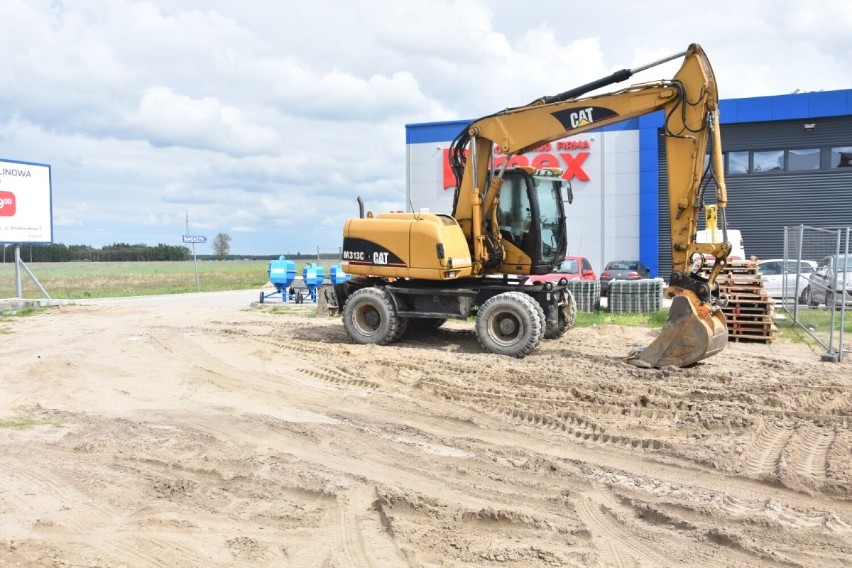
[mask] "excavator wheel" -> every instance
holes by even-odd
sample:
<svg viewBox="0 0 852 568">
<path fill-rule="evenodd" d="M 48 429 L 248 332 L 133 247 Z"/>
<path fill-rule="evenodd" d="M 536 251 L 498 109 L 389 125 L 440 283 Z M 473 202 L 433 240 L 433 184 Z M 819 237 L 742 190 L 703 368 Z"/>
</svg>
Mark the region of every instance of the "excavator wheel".
<svg viewBox="0 0 852 568">
<path fill-rule="evenodd" d="M 567 298 L 564 305 L 560 307 L 558 323 L 554 329 L 546 328 L 544 335 L 544 339 L 551 340 L 561 338 L 574 324 L 577 312 L 577 306 L 576 301 L 573 295 L 569 290 L 564 290 Z"/>
<path fill-rule="evenodd" d="M 478 311 L 476 323 L 476 335 L 482 347 L 489 352 L 521 358 L 538 347 L 543 333 L 541 316 L 535 308 L 536 302 L 525 293 L 512 291 L 499 294 L 485 301 Z"/>
<path fill-rule="evenodd" d="M 406 333 L 409 328 L 410 318 L 402 317 L 397 317 L 399 324 L 396 332 L 390 341 L 391 342 L 395 342 L 402 338 Z"/>
<path fill-rule="evenodd" d="M 366 287 L 358 290 L 351 294 L 344 305 L 342 319 L 348 335 L 355 343 L 385 345 L 398 339 L 401 323 L 400 318 L 396 315 L 390 294 L 382 288 L 374 287 Z"/>
</svg>

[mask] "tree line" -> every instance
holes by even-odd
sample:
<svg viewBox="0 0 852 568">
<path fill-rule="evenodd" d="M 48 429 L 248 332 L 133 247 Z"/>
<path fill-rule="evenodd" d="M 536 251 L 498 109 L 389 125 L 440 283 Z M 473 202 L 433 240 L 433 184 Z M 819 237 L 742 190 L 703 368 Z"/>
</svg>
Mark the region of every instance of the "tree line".
<svg viewBox="0 0 852 568">
<path fill-rule="evenodd" d="M 144 244 L 115 243 L 98 248 L 87 245 L 67 245 L 60 243 L 55 243 L 44 245 L 21 245 L 21 258 L 26 262 L 66 262 L 81 261 L 104 262 L 147 261 L 184 261 L 191 259 L 191 251 L 185 246 L 175 246 L 161 243 L 155 246 Z M 14 262 L 14 254 L 11 247 L 6 247 L 10 250 L 4 251 L 4 262 Z"/>
<path fill-rule="evenodd" d="M 21 245 L 21 257 L 24 262 L 77 262 L 82 261 L 101 262 L 166 261 L 182 261 L 193 260 L 192 252 L 188 247 L 180 245 L 169 245 L 161 243 L 155 246 L 140 244 L 116 243 L 99 248 L 86 245 L 67 245 L 60 243 L 43 245 Z M 199 260 L 277 260 L 280 255 L 230 255 L 230 236 L 220 233 L 213 242 L 214 254 L 196 255 Z M 309 253 L 283 253 L 288 260 L 332 260 L 339 259 L 339 252 Z M 14 249 L 12 245 L 5 245 L 0 262 L 14 262 Z"/>
</svg>

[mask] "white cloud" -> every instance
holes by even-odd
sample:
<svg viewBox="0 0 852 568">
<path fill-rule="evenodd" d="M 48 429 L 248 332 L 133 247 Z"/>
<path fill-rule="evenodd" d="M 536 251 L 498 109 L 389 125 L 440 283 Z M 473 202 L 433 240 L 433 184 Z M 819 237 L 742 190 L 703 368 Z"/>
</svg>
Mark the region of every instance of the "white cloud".
<svg viewBox="0 0 852 568">
<path fill-rule="evenodd" d="M 278 137 L 272 129 L 251 123 L 242 111 L 210 97 L 195 99 L 175 93 L 168 87 L 159 86 L 146 89 L 142 94 L 138 107 L 126 121 L 136 132 L 156 146 L 177 146 L 215 150 L 230 154 L 261 154 L 273 152 L 280 149 Z"/>
</svg>

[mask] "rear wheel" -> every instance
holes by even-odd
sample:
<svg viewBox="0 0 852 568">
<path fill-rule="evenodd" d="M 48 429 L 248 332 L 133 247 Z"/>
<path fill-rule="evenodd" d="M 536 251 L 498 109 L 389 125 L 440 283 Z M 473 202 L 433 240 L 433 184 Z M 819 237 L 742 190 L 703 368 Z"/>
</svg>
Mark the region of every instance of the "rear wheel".
<svg viewBox="0 0 852 568">
<path fill-rule="evenodd" d="M 398 339 L 401 322 L 400 318 L 396 315 L 390 295 L 387 291 L 381 288 L 363 288 L 351 294 L 344 305 L 343 314 L 343 323 L 349 337 L 357 343 L 384 345 Z"/>
<path fill-rule="evenodd" d="M 518 292 L 505 292 L 489 299 L 479 308 L 476 323 L 476 335 L 483 348 L 490 352 L 520 358 L 537 348 L 542 336 L 542 319 L 536 307 L 537 303 L 524 293 Z"/>
<path fill-rule="evenodd" d="M 403 337 L 406 333 L 409 328 L 410 324 L 410 318 L 398 317 L 399 323 L 398 328 L 396 332 L 390 342 L 395 342 Z"/>
<path fill-rule="evenodd" d="M 803 303 L 810 307 L 816 307 L 818 304 L 813 297 L 813 293 L 809 285 L 802 293 Z"/>
<path fill-rule="evenodd" d="M 564 305 L 559 308 L 557 327 L 552 329 L 547 328 L 544 333 L 544 338 L 550 340 L 557 339 L 563 336 L 574 324 L 576 318 L 577 308 L 576 301 L 572 293 L 566 289 L 567 300 Z"/>
</svg>

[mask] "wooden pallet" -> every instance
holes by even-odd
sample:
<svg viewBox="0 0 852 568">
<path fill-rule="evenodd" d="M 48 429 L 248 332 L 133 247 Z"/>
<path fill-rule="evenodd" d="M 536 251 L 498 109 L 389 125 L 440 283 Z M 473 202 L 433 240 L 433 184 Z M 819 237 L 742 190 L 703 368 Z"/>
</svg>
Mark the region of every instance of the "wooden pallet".
<svg viewBox="0 0 852 568">
<path fill-rule="evenodd" d="M 774 308 L 774 300 L 765 293 L 763 279 L 759 271 L 759 264 L 756 256 L 742 261 L 730 261 L 719 274 L 716 280 L 721 294 L 728 297 L 728 303 L 722 310 L 726 318 L 729 340 L 736 341 L 756 341 L 769 342 L 775 339 L 777 329 L 772 319 Z M 711 265 L 702 266 L 700 273 L 705 277 L 709 276 Z"/>
</svg>

